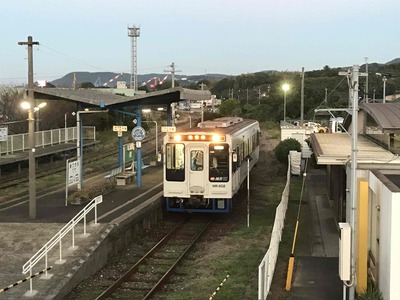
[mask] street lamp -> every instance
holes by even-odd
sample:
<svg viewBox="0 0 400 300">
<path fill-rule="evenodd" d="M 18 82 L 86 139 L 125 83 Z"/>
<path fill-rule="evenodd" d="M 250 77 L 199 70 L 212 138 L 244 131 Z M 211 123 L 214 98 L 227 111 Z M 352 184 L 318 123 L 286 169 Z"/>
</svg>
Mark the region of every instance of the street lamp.
<svg viewBox="0 0 400 300">
<path fill-rule="evenodd" d="M 282 85 L 282 88 L 284 92 L 284 118 L 283 120 L 285 125 L 286 121 L 286 96 L 287 92 L 289 89 L 289 85 L 286 83 Z"/>
<path fill-rule="evenodd" d="M 40 130 L 39 125 L 41 120 L 40 119 L 40 109 L 46 106 L 48 104 L 45 102 L 43 102 L 39 104 L 35 107 L 34 108 L 34 112 L 38 113 L 37 114 L 36 123 L 36 132 L 39 132 Z"/>
<path fill-rule="evenodd" d="M 383 103 L 386 103 L 386 84 L 387 78 L 390 78 L 391 76 L 391 74 L 389 73 L 376 73 L 376 75 L 382 77 L 383 85 Z"/>
<path fill-rule="evenodd" d="M 155 145 L 155 155 L 157 158 L 158 152 L 158 125 L 157 121 L 152 121 L 154 120 L 148 121 L 143 121 L 143 120 L 141 121 L 146 123 L 153 122 L 155 123 L 156 136 Z"/>
<path fill-rule="evenodd" d="M 34 122 L 34 113 L 35 109 L 33 106 L 33 95 L 31 95 L 32 99 L 31 97 L 29 101 L 24 101 L 21 103 L 21 107 L 26 110 L 28 110 L 28 121 L 29 127 L 28 131 L 29 141 L 29 149 L 30 149 L 28 158 L 29 160 L 29 213 L 30 219 L 36 219 L 36 178 L 35 145 L 35 141 L 34 137 L 35 133 Z M 28 90 L 29 94 L 33 94 L 31 90 Z"/>
</svg>

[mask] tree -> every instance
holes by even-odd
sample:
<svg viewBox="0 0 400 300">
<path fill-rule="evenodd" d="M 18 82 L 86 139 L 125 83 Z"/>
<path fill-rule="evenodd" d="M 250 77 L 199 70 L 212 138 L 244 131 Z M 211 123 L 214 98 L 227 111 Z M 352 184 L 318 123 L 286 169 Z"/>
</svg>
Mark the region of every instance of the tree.
<svg viewBox="0 0 400 300">
<path fill-rule="evenodd" d="M 15 134 L 22 133 L 27 131 L 27 112 L 22 109 L 20 105 L 22 101 L 23 97 L 23 91 L 19 89 L 12 87 L 7 87 L 1 88 L 0 86 L 0 124 L 4 122 L 8 123 L 7 125 L 9 134 Z"/>
<path fill-rule="evenodd" d="M 235 99 L 231 98 L 233 99 L 229 99 L 222 101 L 222 102 L 219 109 L 220 110 L 220 114 L 224 116 L 239 116 L 241 113 L 242 112 L 240 102 L 239 100 Z"/>
<path fill-rule="evenodd" d="M 81 83 L 80 87 L 83 88 L 87 89 L 90 88 L 95 88 L 94 84 L 91 82 L 84 82 L 82 83 Z"/>
<path fill-rule="evenodd" d="M 301 151 L 301 145 L 296 139 L 290 138 L 279 143 L 274 150 L 275 155 L 278 161 L 284 164 L 288 164 L 288 159 L 289 151 Z"/>
</svg>

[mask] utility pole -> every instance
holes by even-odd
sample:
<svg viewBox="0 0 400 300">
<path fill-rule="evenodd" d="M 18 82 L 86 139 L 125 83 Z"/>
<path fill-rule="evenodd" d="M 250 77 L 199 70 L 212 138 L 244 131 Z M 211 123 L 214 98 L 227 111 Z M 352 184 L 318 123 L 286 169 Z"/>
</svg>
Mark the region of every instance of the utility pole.
<svg viewBox="0 0 400 300">
<path fill-rule="evenodd" d="M 35 144 L 34 135 L 35 131 L 34 124 L 34 109 L 35 105 L 34 101 L 33 82 L 33 45 L 39 45 L 39 42 L 34 42 L 32 36 L 28 36 L 28 42 L 18 42 L 18 45 L 28 45 L 28 99 L 30 106 L 28 111 L 29 139 L 29 149 L 30 149 L 28 158 L 29 162 L 29 215 L 30 219 L 36 219 L 36 181 L 35 158 Z"/>
<path fill-rule="evenodd" d="M 300 122 L 300 126 L 303 126 L 304 118 L 304 79 L 305 75 L 304 71 L 304 67 L 302 67 L 301 80 L 301 111 Z"/>
<path fill-rule="evenodd" d="M 175 70 L 175 65 L 173 61 L 172 64 L 168 67 L 171 67 L 171 70 L 164 70 L 164 72 L 170 72 L 172 76 L 172 82 L 171 87 L 174 88 L 175 86 L 175 73 L 177 72 L 181 72 L 181 70 Z M 175 103 L 171 103 L 171 113 L 172 125 L 176 124 L 175 123 Z"/>
<path fill-rule="evenodd" d="M 356 273 L 356 254 L 357 256 L 356 247 L 356 230 L 357 220 L 356 211 L 358 214 L 357 197 L 357 163 L 358 157 L 357 153 L 358 151 L 357 147 L 358 141 L 358 100 L 359 76 L 367 76 L 366 73 L 359 73 L 359 65 L 355 65 L 347 72 L 339 72 L 339 75 L 344 75 L 350 77 L 350 83 L 349 92 L 350 96 L 349 103 L 352 112 L 351 155 L 351 168 L 349 196 L 346 206 L 346 222 L 348 218 L 351 229 L 351 244 L 350 279 L 351 285 L 349 287 L 349 300 L 354 300 L 355 296 L 355 290 L 357 274 Z M 344 291 L 346 287 L 344 283 L 343 287 Z"/>
<path fill-rule="evenodd" d="M 175 73 L 178 72 L 183 72 L 180 70 L 175 70 L 175 65 L 173 61 L 171 65 L 168 66 L 172 69 L 170 70 L 164 70 L 164 72 L 170 72 L 172 77 L 172 83 L 171 87 L 174 88 L 175 86 Z"/>
<path fill-rule="evenodd" d="M 368 57 L 365 57 L 365 62 L 366 64 L 365 69 L 366 77 L 365 90 L 365 94 L 364 98 L 366 104 L 367 103 L 369 102 L 368 97 Z"/>
</svg>

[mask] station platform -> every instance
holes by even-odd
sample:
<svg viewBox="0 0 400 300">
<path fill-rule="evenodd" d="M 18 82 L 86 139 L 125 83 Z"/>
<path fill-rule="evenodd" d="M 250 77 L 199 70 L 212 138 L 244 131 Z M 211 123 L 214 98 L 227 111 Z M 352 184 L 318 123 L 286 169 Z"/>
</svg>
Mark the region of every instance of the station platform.
<svg viewBox="0 0 400 300">
<path fill-rule="evenodd" d="M 146 198 L 150 197 L 156 201 L 161 202 L 160 198 L 162 189 L 162 170 L 161 166 L 147 168 L 142 177 L 142 185 L 138 188 L 134 182 L 124 186 L 117 186 L 115 190 L 103 196 L 103 202 L 97 207 L 97 225 L 93 225 L 94 212 L 87 214 L 87 222 L 91 223 L 86 228 L 87 235 L 83 236 L 84 230 L 82 222 L 76 226 L 74 233 L 75 237 L 75 249 L 71 249 L 72 243 L 72 233 L 68 234 L 62 240 L 62 258 L 66 262 L 59 265 L 60 255 L 60 248 L 58 244 L 49 252 L 48 265 L 53 267 L 47 272 L 54 275 L 49 279 L 42 279 L 44 274 L 38 274 L 32 281 L 32 294 L 29 280 L 22 282 L 21 281 L 31 274 L 22 274 L 22 266 L 67 223 L 80 211 L 84 208 L 84 205 L 75 206 L 71 205 L 65 206 L 65 189 L 55 191 L 41 196 L 37 194 L 37 217 L 34 221 L 29 218 L 29 202 L 23 199 L 0 204 L 0 290 L 7 288 L 0 293 L 0 299 L 62 299 L 67 290 L 83 279 L 81 274 L 84 268 L 86 274 L 97 270 L 105 264 L 108 249 L 100 249 L 111 245 L 105 242 L 113 231 L 118 230 L 134 215 L 139 213 Z M 104 174 L 84 181 L 84 186 L 95 184 L 104 179 Z M 43 258 L 33 269 L 33 274 L 45 269 L 45 263 Z M 17 284 L 10 288 L 6 287 Z"/>
<path fill-rule="evenodd" d="M 61 143 L 46 147 L 39 147 L 35 148 L 35 157 L 41 157 L 67 151 L 76 150 L 77 146 L 76 147 L 76 143 L 67 142 L 69 143 Z M 9 164 L 18 162 L 27 161 L 29 157 L 29 151 L 18 151 L 16 152 L 0 156 L 0 166 L 3 166 Z M 95 145 L 99 141 L 91 141 L 83 140 L 83 148 Z"/>
<path fill-rule="evenodd" d="M 308 211 L 310 226 L 310 256 L 295 256 L 295 264 L 293 276 L 292 287 L 290 294 L 290 300 L 334 300 L 343 299 L 343 285 L 339 277 L 339 234 L 332 206 L 327 196 L 325 182 L 326 178 L 324 170 L 314 169 L 308 171 L 306 181 L 308 196 L 307 200 L 309 205 L 305 206 L 310 210 Z"/>
<path fill-rule="evenodd" d="M 48 265 L 53 267 L 47 272 L 54 275 L 49 279 L 41 279 L 44 274 L 37 275 L 32 281 L 34 294 L 30 292 L 30 281 L 20 282 L 30 274 L 22 274 L 22 266 L 68 222 L 85 206 L 65 206 L 65 189 L 59 190 L 37 197 L 37 217 L 34 221 L 29 218 L 29 204 L 27 200 L 13 201 L 0 205 L 0 290 L 14 284 L 19 284 L 0 293 L 0 299 L 60 299 L 80 281 L 84 279 L 80 273 L 83 269 L 87 273 L 93 272 L 103 266 L 107 249 L 99 249 L 106 246 L 111 234 L 122 227 L 128 218 L 138 213 L 145 198 L 151 197 L 158 198 L 162 190 L 162 170 L 159 166 L 147 168 L 142 178 L 142 185 L 139 189 L 134 182 L 124 186 L 118 186 L 114 191 L 103 196 L 103 201 L 98 207 L 98 226 L 89 225 L 86 230 L 89 236 L 83 237 L 83 225 L 79 224 L 75 230 L 77 249 L 71 250 L 71 237 L 63 238 L 62 257 L 67 261 L 63 264 L 59 264 L 59 246 L 55 246 L 49 255 Z M 324 170 L 311 170 L 307 175 L 307 180 L 310 222 L 310 256 L 296 256 L 292 288 L 289 299 L 296 300 L 312 300 L 316 299 L 333 300 L 342 298 L 342 286 L 338 274 L 338 234 L 331 206 L 326 195 Z M 98 184 L 99 180 L 104 180 L 104 174 L 84 181 L 84 185 Z M 34 269 L 34 273 L 43 270 L 45 266 L 43 260 Z M 88 217 L 88 222 L 93 221 L 94 216 L 92 212 Z"/>
</svg>

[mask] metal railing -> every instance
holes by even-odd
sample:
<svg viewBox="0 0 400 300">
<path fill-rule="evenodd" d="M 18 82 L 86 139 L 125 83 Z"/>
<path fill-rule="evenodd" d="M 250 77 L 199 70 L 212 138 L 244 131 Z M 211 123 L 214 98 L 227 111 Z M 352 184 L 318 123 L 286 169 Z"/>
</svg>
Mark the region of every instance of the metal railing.
<svg viewBox="0 0 400 300">
<path fill-rule="evenodd" d="M 94 208 L 94 221 L 93 225 L 98 225 L 97 220 L 97 205 L 103 202 L 103 196 L 99 195 L 93 199 L 72 219 L 55 235 L 35 254 L 23 265 L 22 270 L 23 275 L 28 273 L 29 271 L 32 276 L 32 270 L 35 265 L 43 258 L 45 259 L 45 269 L 49 268 L 48 267 L 48 254 L 51 249 L 59 243 L 59 260 L 56 261 L 56 264 L 62 264 L 66 261 L 62 259 L 62 240 L 68 233 L 72 232 L 72 244 L 71 249 L 75 249 L 75 227 L 83 218 L 83 227 L 84 231 L 83 236 L 85 237 L 89 235 L 86 232 L 86 226 L 87 222 L 86 217 L 89 212 Z M 51 276 L 46 270 L 44 277 L 46 279 L 51 278 Z M 30 293 L 33 294 L 32 285 L 32 280 L 30 280 Z"/>
<path fill-rule="evenodd" d="M 287 181 L 281 197 L 281 201 L 276 210 L 275 219 L 271 237 L 269 249 L 267 251 L 258 268 L 258 300 L 265 300 L 267 297 L 270 290 L 271 285 L 279 251 L 279 245 L 281 240 L 288 203 L 289 194 L 290 186 L 290 178 L 291 174 L 290 169 L 290 160 L 288 166 L 287 177 Z"/>
<path fill-rule="evenodd" d="M 76 127 L 69 127 L 65 128 L 62 128 L 44 131 L 35 132 L 35 147 L 42 147 L 65 143 L 72 142 L 76 141 L 77 137 L 77 132 Z M 0 155 L 7 154 L 5 155 L 12 154 L 15 152 L 25 151 L 29 150 L 29 133 L 21 134 L 9 135 L 6 141 L 0 141 Z M 83 134 L 83 139 L 96 140 L 95 128 L 94 126 L 85 126 L 82 128 Z"/>
</svg>

